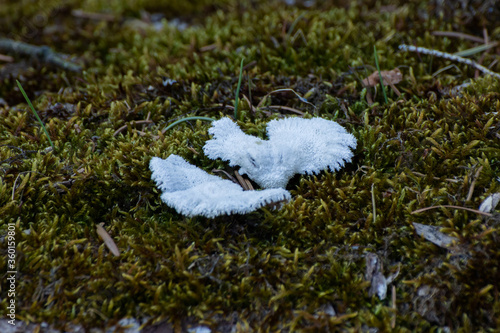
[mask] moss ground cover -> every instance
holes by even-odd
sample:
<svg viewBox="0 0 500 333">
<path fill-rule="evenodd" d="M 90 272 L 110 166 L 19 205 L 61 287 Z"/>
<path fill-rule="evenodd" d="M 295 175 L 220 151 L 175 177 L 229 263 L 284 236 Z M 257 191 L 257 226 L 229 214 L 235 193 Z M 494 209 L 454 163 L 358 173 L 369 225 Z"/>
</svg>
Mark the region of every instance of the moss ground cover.
<svg viewBox="0 0 500 333">
<path fill-rule="evenodd" d="M 0 7 L 0 38 L 36 46 L 45 45 L 62 56 L 62 60 L 82 66 L 80 72 L 42 58 L 0 48 L 0 169 L 0 275 L 8 275 L 8 226 L 15 226 L 16 312 L 18 322 L 45 323 L 56 329 L 70 331 L 76 327 L 99 331 L 128 316 L 144 323 L 145 330 L 164 327 L 179 331 L 202 324 L 216 331 L 386 331 L 494 331 L 500 329 L 499 271 L 500 263 L 500 220 L 497 209 L 487 216 L 449 206 L 413 214 L 416 209 L 447 204 L 476 210 L 486 197 L 500 191 L 500 81 L 463 64 L 436 57 L 397 50 L 401 43 L 453 53 L 500 41 L 500 9 L 494 1 L 299 1 L 146 1 L 46 0 L 42 1 L 8 1 Z M 163 130 L 181 118 L 233 116 L 241 59 L 245 58 L 238 102 L 238 123 L 247 133 L 264 137 L 267 121 L 284 116 L 316 116 L 336 120 L 358 138 L 354 161 L 338 172 L 294 177 L 287 187 L 294 198 L 279 209 L 265 208 L 247 215 L 186 219 L 162 203 L 148 168 L 149 159 L 174 153 L 209 172 L 216 168 L 232 172 L 223 162 L 208 159 L 202 152 L 210 122 L 194 119 Z M 383 300 L 369 294 L 365 257 L 369 252 L 378 255 L 385 277 L 400 270 Z M 364 87 L 362 81 L 375 71 L 374 45 L 381 71 L 399 68 L 404 78 L 393 89 L 386 85 L 387 103 L 379 87 Z M 442 248 L 416 234 L 413 222 L 438 227 L 442 233 L 457 239 L 454 248 Z M 500 46 L 494 45 L 469 57 L 495 72 L 500 72 Z M 0 292 L 0 316 L 8 319 L 9 286 L 3 277 Z M 55 150 L 16 85 L 19 79 L 47 130 Z M 120 250 L 120 256 L 112 255 L 97 232 L 100 223 Z M 289 92 L 270 92 L 289 87 L 309 102 L 305 103 Z"/>
</svg>

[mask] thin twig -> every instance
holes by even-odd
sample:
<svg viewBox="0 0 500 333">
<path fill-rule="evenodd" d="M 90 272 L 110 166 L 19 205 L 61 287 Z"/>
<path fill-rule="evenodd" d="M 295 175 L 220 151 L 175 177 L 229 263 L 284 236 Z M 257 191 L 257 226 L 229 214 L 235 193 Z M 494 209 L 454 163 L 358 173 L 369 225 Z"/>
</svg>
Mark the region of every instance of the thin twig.
<svg viewBox="0 0 500 333">
<path fill-rule="evenodd" d="M 255 113 L 256 111 L 255 107 L 252 105 L 249 99 L 246 95 L 242 94 L 243 100 L 244 98 L 246 102 L 247 102 L 252 113 Z"/>
<path fill-rule="evenodd" d="M 220 103 L 215 103 L 217 104 L 212 104 L 216 107 L 222 108 L 226 108 L 232 110 L 234 110 L 234 106 Z"/>
<path fill-rule="evenodd" d="M 278 110 L 283 110 L 290 111 L 303 116 L 305 113 L 294 108 L 288 107 L 286 106 L 272 105 L 267 107 L 268 108 Z"/>
<path fill-rule="evenodd" d="M 475 186 L 476 181 L 479 176 L 481 171 L 482 171 L 483 167 L 484 166 L 480 166 L 476 172 L 476 173 L 470 187 L 466 201 L 470 201 L 472 198 L 473 193 Z"/>
<path fill-rule="evenodd" d="M 17 182 L 19 177 L 20 177 L 21 173 L 20 172 L 17 176 L 13 185 L 11 198 L 12 202 L 14 199 L 16 187 Z M 26 171 L 29 172 L 31 171 Z"/>
<path fill-rule="evenodd" d="M 438 206 L 432 206 L 419 209 L 415 210 L 416 211 L 411 212 L 411 214 L 415 214 L 423 212 L 428 210 L 440 208 L 450 208 L 466 210 L 472 212 L 482 215 L 490 217 L 493 216 L 493 215 L 489 213 L 481 212 L 481 211 L 465 207 L 450 205 L 440 205 Z"/>
<path fill-rule="evenodd" d="M 11 198 L 13 202 L 15 196 L 16 186 L 17 182 L 19 178 L 22 174 L 26 174 L 29 173 L 34 172 L 38 174 L 40 174 L 39 172 L 35 171 L 21 171 L 17 176 L 13 185 L 12 194 Z"/>
<path fill-rule="evenodd" d="M 149 120 L 141 120 L 139 121 L 133 121 L 130 123 L 131 127 L 133 125 L 146 124 L 153 123 L 153 121 Z M 115 137 L 121 132 L 127 128 L 129 124 L 128 124 L 124 125 L 114 132 L 113 137 Z"/>
<path fill-rule="evenodd" d="M 500 78 L 500 74 L 496 73 L 481 65 L 469 59 L 468 59 L 448 53 L 429 49 L 421 47 L 417 47 L 412 45 L 407 45 L 403 44 L 399 46 L 400 50 L 404 51 L 421 53 L 422 54 L 426 54 L 439 57 L 450 60 L 459 62 L 468 65 L 477 69 L 486 74 L 492 75 L 497 78 Z"/>
<path fill-rule="evenodd" d="M 489 39 L 488 32 L 486 28 L 487 27 L 483 27 L 483 34 L 484 42 L 485 44 L 489 44 Z"/>
<path fill-rule="evenodd" d="M 288 88 L 284 88 L 282 89 L 278 89 L 271 92 L 265 95 L 258 104 L 256 108 L 259 109 L 262 104 L 266 99 L 266 98 L 272 94 L 279 92 L 291 92 L 295 94 L 299 99 L 301 102 L 306 103 L 310 105 L 315 109 L 316 109 L 316 106 L 313 104 L 307 101 L 307 99 L 303 97 L 293 90 L 294 89 Z"/>
<path fill-rule="evenodd" d="M 253 67 L 257 64 L 257 61 L 254 60 L 250 62 L 244 66 L 243 67 L 243 71 L 245 71 Z"/>
<path fill-rule="evenodd" d="M 461 180 L 447 178 L 443 180 L 445 180 L 449 182 L 456 183 L 460 182 Z M 419 172 L 413 171 L 412 173 L 417 176 L 424 177 L 428 176 L 424 174 Z M 436 177 L 431 177 L 435 180 L 439 180 L 442 178 Z"/>
<path fill-rule="evenodd" d="M 234 173 L 238 182 L 242 188 L 246 191 L 250 190 L 249 189 L 249 188 L 243 177 L 235 170 Z"/>
<path fill-rule="evenodd" d="M 199 155 L 199 153 L 195 148 L 191 147 L 187 147 L 188 150 L 192 151 L 195 155 Z"/>
<path fill-rule="evenodd" d="M 22 42 L 15 41 L 10 39 L 0 38 L 0 51 L 10 52 L 26 56 L 30 56 L 35 58 L 42 62 L 43 62 L 59 67 L 63 69 L 72 71 L 76 72 L 80 72 L 82 67 L 73 63 L 65 60 L 65 55 L 55 52 L 47 46 L 36 46 Z"/>
<path fill-rule="evenodd" d="M 213 44 L 206 45 L 199 48 L 199 50 L 201 53 L 211 51 L 217 48 L 217 43 L 213 43 Z"/>
<path fill-rule="evenodd" d="M 227 172 L 225 170 L 219 169 L 212 169 L 212 172 L 216 173 L 220 173 L 221 172 L 225 174 L 229 179 L 235 183 L 238 183 L 238 181 L 232 176 Z"/>
<path fill-rule="evenodd" d="M 394 329 L 396 324 L 396 317 L 397 317 L 396 313 L 397 309 L 396 302 L 396 286 L 394 285 L 392 285 L 392 303 L 393 315 L 391 319 L 391 328 Z"/>
<path fill-rule="evenodd" d="M 245 181 L 247 186 L 249 190 L 253 191 L 254 189 L 252 184 L 249 179 L 245 178 L 244 177 L 244 181 Z"/>
</svg>

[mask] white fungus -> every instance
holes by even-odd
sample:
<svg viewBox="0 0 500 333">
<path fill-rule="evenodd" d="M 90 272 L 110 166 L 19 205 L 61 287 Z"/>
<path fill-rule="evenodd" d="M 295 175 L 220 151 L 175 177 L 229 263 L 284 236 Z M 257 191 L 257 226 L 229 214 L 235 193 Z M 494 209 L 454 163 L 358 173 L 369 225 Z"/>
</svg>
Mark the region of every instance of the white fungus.
<svg viewBox="0 0 500 333">
<path fill-rule="evenodd" d="M 333 171 L 340 169 L 346 162 L 350 162 L 353 155 L 352 151 L 356 146 L 356 138 L 335 122 L 320 118 L 305 119 L 301 118 L 288 118 L 270 121 L 267 127 L 268 141 L 246 134 L 230 118 L 223 118 L 214 122 L 208 132 L 214 137 L 206 143 L 203 148 L 206 155 L 213 160 L 219 158 L 229 162 L 230 166 L 240 165 L 239 172 L 248 176 L 263 188 L 285 188 L 290 178 L 297 174 L 311 174 L 320 172 L 328 168 Z"/>
<path fill-rule="evenodd" d="M 190 164 L 181 157 L 176 155 L 170 155 L 166 160 L 154 156 L 150 162 L 150 169 L 152 173 L 152 178 L 162 192 L 161 198 L 168 206 L 172 207 L 179 213 L 190 217 L 199 215 L 211 218 L 227 214 L 246 214 L 268 204 L 284 201 L 288 201 L 291 197 L 289 192 L 283 189 L 272 189 L 249 191 L 244 191 L 243 188 L 229 180 L 226 180 L 210 174 Z"/>
</svg>

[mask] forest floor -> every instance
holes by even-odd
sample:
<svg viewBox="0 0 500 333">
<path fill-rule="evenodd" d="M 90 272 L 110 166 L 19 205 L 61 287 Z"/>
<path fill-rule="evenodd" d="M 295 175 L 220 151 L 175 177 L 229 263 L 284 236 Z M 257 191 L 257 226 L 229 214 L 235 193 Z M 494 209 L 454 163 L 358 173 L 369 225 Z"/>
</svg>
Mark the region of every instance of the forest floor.
<svg viewBox="0 0 500 333">
<path fill-rule="evenodd" d="M 496 206 L 500 193 L 500 9 L 497 1 L 381 1 L 221 0 L 173 1 L 109 0 L 27 1 L 7 0 L 0 8 L 0 322 L 1 332 L 187 332 L 388 332 L 475 332 L 500 330 L 500 215 Z M 319 117 L 338 122 L 358 139 L 353 159 L 337 172 L 324 171 L 316 175 L 296 175 L 287 185 L 293 199 L 277 208 L 265 207 L 249 214 L 186 218 L 163 203 L 148 166 L 151 158 L 176 154 L 209 173 L 218 168 L 232 175 L 237 171 L 221 160 L 211 160 L 202 152 L 211 123 L 201 119 L 185 121 L 167 129 L 168 124 L 187 117 L 233 118 L 246 133 L 264 138 L 268 121 L 285 117 Z M 233 111 L 240 73 L 242 79 L 237 114 Z M 31 110 L 16 81 L 21 84 L 38 115 Z"/>
</svg>

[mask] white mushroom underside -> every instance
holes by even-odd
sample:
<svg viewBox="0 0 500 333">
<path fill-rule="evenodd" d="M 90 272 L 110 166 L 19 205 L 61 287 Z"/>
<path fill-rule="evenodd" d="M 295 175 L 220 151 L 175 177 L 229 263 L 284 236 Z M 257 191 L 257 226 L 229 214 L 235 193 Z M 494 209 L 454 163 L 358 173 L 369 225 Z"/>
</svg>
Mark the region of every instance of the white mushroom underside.
<svg viewBox="0 0 500 333">
<path fill-rule="evenodd" d="M 252 191 L 245 191 L 238 185 L 230 181 L 211 175 L 187 162 L 179 156 L 171 155 L 166 159 L 155 157 L 151 158 L 150 167 L 152 174 L 152 178 L 163 192 L 161 198 L 168 206 L 172 207 L 179 213 L 190 217 L 200 215 L 210 218 L 227 214 L 244 214 L 254 211 L 263 206 L 282 201 L 288 201 L 291 197 L 289 192 L 283 189 L 271 189 Z"/>
</svg>

